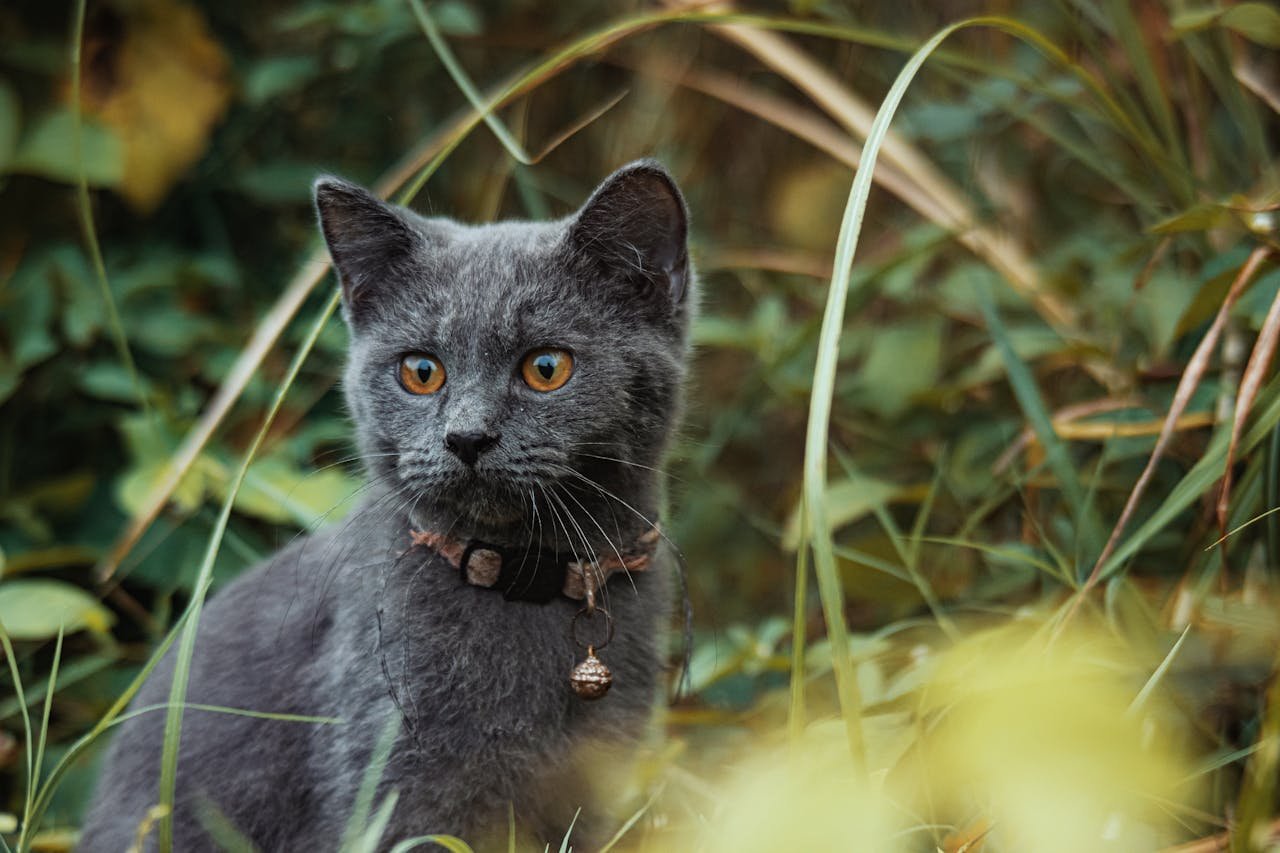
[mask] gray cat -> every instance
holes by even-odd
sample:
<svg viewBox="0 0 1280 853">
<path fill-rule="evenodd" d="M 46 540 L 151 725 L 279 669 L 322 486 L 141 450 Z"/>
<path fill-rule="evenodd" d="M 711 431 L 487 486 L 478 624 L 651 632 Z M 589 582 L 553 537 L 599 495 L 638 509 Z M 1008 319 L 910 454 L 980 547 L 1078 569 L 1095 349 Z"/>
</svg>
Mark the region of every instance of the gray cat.
<svg viewBox="0 0 1280 853">
<path fill-rule="evenodd" d="M 360 508 L 333 528 L 300 539 L 213 596 L 200 625 L 187 701 L 249 710 L 339 718 L 340 724 L 279 721 L 193 709 L 185 712 L 174 817 L 175 850 L 213 849 L 207 826 L 219 816 L 263 850 L 336 850 L 382 737 L 394 737 L 374 802 L 398 795 L 382 844 L 430 833 L 457 834 L 481 848 L 506 842 L 510 816 L 524 844 L 558 846 L 571 824 L 574 849 L 597 849 L 617 824 L 609 804 L 624 793 L 626 762 L 647 735 L 661 691 L 672 584 L 669 555 L 655 547 L 660 465 L 680 409 L 692 301 L 685 202 L 672 179 L 658 163 L 641 160 L 609 176 L 578 213 L 561 221 L 470 226 L 397 208 L 344 181 L 323 177 L 314 186 L 320 224 L 343 287 L 343 313 L 352 335 L 344 386 L 369 478 Z M 119 853 L 132 845 L 157 798 L 164 712 L 144 714 L 125 724 L 110 748 L 79 849 Z M 171 654 L 134 701 L 137 707 L 167 702 L 172 666 Z"/>
</svg>

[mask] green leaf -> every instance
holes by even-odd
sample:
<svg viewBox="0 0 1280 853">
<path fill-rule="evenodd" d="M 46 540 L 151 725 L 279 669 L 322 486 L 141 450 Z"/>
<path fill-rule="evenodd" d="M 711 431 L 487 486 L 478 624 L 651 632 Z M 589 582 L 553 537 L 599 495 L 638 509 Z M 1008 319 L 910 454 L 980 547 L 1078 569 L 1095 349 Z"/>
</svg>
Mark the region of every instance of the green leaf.
<svg viewBox="0 0 1280 853">
<path fill-rule="evenodd" d="M 82 589 L 61 581 L 45 579 L 19 579 L 0 582 L 0 625 L 11 638 L 22 640 L 43 640 L 56 636 L 61 627 L 68 633 L 84 629 L 99 633 L 107 631 L 115 621 L 114 614 Z"/>
<path fill-rule="evenodd" d="M 1231 222 L 1233 218 L 1231 211 L 1222 205 L 1214 203 L 1200 203 L 1189 208 L 1150 227 L 1150 232 L 1156 234 L 1170 234 L 1210 230 Z"/>
<path fill-rule="evenodd" d="M 86 393 L 96 398 L 116 402 L 133 404 L 137 401 L 137 393 L 133 381 L 133 377 L 123 365 L 115 361 L 104 361 L 91 364 L 77 371 L 76 378 L 78 386 Z M 145 392 L 150 395 L 151 384 L 143 377 L 139 377 Z"/>
<path fill-rule="evenodd" d="M 244 85 L 245 100 L 252 106 L 259 106 L 277 97 L 299 90 L 320 72 L 320 63 L 315 55 L 272 57 L 254 64 L 246 74 Z"/>
<path fill-rule="evenodd" d="M 827 528 L 833 532 L 869 514 L 874 508 L 890 501 L 903 490 L 896 484 L 865 477 L 859 477 L 842 480 L 830 485 L 826 493 Z M 788 518 L 783 534 L 783 547 L 792 551 L 798 546 L 800 537 L 800 510 L 797 506 Z"/>
<path fill-rule="evenodd" d="M 868 408 L 886 418 L 898 417 L 907 409 L 916 395 L 936 385 L 941 367 L 944 321 L 938 317 L 924 317 L 880 330 L 871 338 L 869 354 L 857 374 L 861 402 Z"/>
<path fill-rule="evenodd" d="M 57 352 L 58 344 L 50 330 L 55 314 L 54 293 L 48 279 L 47 255 L 41 255 L 22 265 L 4 289 L 0 291 L 0 325 L 6 330 L 9 348 L 5 373 L 18 376 L 27 368 Z"/>
<path fill-rule="evenodd" d="M 472 5 L 461 0 L 444 0 L 433 5 L 431 11 L 432 17 L 443 32 L 451 35 L 472 36 L 482 35 L 483 29 L 482 23 L 478 13 Z"/>
<path fill-rule="evenodd" d="M 1175 15 L 1171 23 L 1175 32 L 1181 35 L 1209 28 L 1216 25 L 1231 30 L 1260 45 L 1272 48 L 1280 48 L 1280 12 L 1271 4 L 1255 2 L 1245 2 L 1227 8 L 1213 7 L 1185 12 Z"/>
<path fill-rule="evenodd" d="M 317 174 L 325 171 L 318 163 L 287 160 L 283 160 L 248 169 L 240 173 L 235 183 L 238 188 L 253 199 L 268 204 L 294 204 L 310 201 L 311 185 Z"/>
<path fill-rule="evenodd" d="M 4 171 L 12 159 L 16 150 L 21 120 L 21 110 L 20 103 L 12 88 L 6 81 L 0 80 L 0 172 Z"/>
<path fill-rule="evenodd" d="M 39 117 L 23 136 L 6 171 L 34 175 L 65 183 L 75 183 L 80 176 L 75 141 L 75 117 L 69 109 L 63 108 Z M 117 187 L 122 180 L 124 164 L 123 147 L 119 138 L 109 129 L 86 118 L 82 130 L 85 175 L 90 186 Z"/>
<path fill-rule="evenodd" d="M 136 466 L 123 475 L 117 484 L 117 499 L 120 506 L 126 513 L 135 514 L 141 511 L 153 489 L 166 476 L 170 462 L 166 459 L 157 459 Z M 170 496 L 171 501 L 185 512 L 192 512 L 200 506 L 203 500 L 208 480 L 206 475 L 207 465 L 195 464 L 185 475 Z"/>
<path fill-rule="evenodd" d="M 1280 12 L 1273 5 L 1253 2 L 1235 5 L 1226 11 L 1219 20 L 1219 24 L 1262 46 L 1273 48 L 1280 48 Z"/>
<path fill-rule="evenodd" d="M 93 274 L 83 253 L 68 244 L 57 248 L 51 252 L 48 267 L 48 277 L 51 284 L 57 283 L 62 299 L 63 309 L 60 320 L 63 334 L 69 342 L 78 347 L 86 347 L 101 327 L 104 314 L 102 298 L 94 284 Z"/>
</svg>

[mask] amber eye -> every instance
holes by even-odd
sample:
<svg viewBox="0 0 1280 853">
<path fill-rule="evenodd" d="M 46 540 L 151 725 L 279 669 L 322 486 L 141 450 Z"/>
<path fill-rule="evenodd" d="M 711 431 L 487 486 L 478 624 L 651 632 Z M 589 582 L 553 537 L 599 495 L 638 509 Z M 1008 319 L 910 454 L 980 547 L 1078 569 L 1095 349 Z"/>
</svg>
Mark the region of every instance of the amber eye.
<svg viewBox="0 0 1280 853">
<path fill-rule="evenodd" d="M 542 392 L 549 392 L 560 388 L 569 380 L 573 371 L 573 357 L 569 352 L 559 349 L 545 348 L 532 351 L 524 359 L 522 365 L 522 376 L 527 385 L 533 389 Z"/>
<path fill-rule="evenodd" d="M 445 380 L 445 371 L 440 362 L 433 356 L 420 353 L 411 353 L 402 357 L 399 368 L 399 376 L 401 385 L 412 394 L 421 395 L 433 394 L 441 388 Z"/>
</svg>

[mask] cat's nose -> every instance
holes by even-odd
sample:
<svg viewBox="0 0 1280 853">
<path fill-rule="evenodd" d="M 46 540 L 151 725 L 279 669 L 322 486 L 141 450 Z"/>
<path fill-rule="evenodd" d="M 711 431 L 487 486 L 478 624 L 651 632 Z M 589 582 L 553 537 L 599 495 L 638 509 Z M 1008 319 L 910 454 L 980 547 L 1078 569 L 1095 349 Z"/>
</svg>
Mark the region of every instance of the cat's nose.
<svg viewBox="0 0 1280 853">
<path fill-rule="evenodd" d="M 449 432 L 445 438 L 445 445 L 447 449 L 458 457 L 461 461 L 469 466 L 474 466 L 482 453 L 498 442 L 500 436 L 479 432 Z"/>
</svg>

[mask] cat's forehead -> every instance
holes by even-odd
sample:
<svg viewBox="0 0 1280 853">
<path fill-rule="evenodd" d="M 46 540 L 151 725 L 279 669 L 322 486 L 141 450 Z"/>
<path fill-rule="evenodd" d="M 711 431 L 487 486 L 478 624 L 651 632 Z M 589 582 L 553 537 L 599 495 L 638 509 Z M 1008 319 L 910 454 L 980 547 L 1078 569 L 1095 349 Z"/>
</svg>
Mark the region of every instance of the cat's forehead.
<svg viewBox="0 0 1280 853">
<path fill-rule="evenodd" d="M 589 312 L 589 301 L 575 283 L 569 269 L 564 226 L 560 223 L 507 222 L 484 225 L 463 225 L 446 220 L 424 222 L 431 230 L 421 249 L 420 262 L 405 284 L 415 309 L 407 319 L 424 332 L 473 334 L 483 328 L 487 335 L 543 336 L 563 330 L 566 325 L 581 326 Z"/>
<path fill-rule="evenodd" d="M 446 266 L 460 274 L 481 275 L 505 272 L 514 273 L 549 263 L 563 250 L 566 230 L 562 223 L 511 221 L 474 225 L 445 220 L 423 220 L 422 226 L 424 238 L 420 250 L 431 266 Z"/>
</svg>

